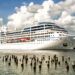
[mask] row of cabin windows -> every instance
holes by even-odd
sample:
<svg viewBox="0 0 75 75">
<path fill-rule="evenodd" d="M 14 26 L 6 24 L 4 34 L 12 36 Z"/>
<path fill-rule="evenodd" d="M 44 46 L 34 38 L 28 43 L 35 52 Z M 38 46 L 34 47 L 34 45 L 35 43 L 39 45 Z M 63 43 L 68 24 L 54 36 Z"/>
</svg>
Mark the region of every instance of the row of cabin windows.
<svg viewBox="0 0 75 75">
<path fill-rule="evenodd" d="M 16 34 L 18 33 L 14 34 L 10 33 L 12 34 L 7 34 L 8 35 L 12 35 L 10 36 L 14 35 L 18 35 L 25 34 L 23 33 L 25 32 L 27 34 L 29 34 L 31 32 L 29 32 L 24 31 L 24 32 L 20 33 Z M 32 32 L 31 33 L 36 33 L 34 32 L 30 31 Z M 56 32 L 59 33 L 63 33 L 61 32 Z M 6 34 L 3 35 L 2 33 L 2 37 L 3 36 Z M 50 34 L 52 33 L 51 31 Z M 40 28 L 39 30 L 41 30 Z M 38 30 L 38 29 L 37 28 L 37 30 Z"/>
<path fill-rule="evenodd" d="M 49 35 L 45 36 L 31 36 L 31 38 L 49 38 L 47 37 L 51 38 L 50 37 L 53 38 L 54 38 L 54 35 Z"/>
<path fill-rule="evenodd" d="M 55 36 L 53 35 L 49 35 L 43 36 L 45 35 L 41 36 L 31 36 L 31 38 L 39 38 L 50 37 Z M 29 36 L 28 35 L 28 37 L 29 37 Z M 10 38 L 10 37 L 9 36 L 9 38 Z"/>
<path fill-rule="evenodd" d="M 62 32 L 56 32 L 59 33 L 64 33 Z"/>
<path fill-rule="evenodd" d="M 31 41 L 20 41 L 20 40 L 16 40 L 16 41 L 6 41 L 7 43 L 20 43 L 20 42 L 30 42 L 35 40 L 31 40 Z M 39 41 L 39 43 L 42 43 L 43 41 L 48 41 L 48 40 L 50 41 L 50 40 L 53 40 L 49 38 L 46 39 L 38 39 L 37 41 Z M 58 40 L 58 39 L 55 39 L 55 40 Z M 4 41 L 2 42 L 3 43 Z M 54 39 L 53 39 L 54 40 Z M 34 42 L 35 43 L 35 42 Z M 38 43 L 38 42 L 37 42 Z"/>
<path fill-rule="evenodd" d="M 54 25 L 38 25 L 40 26 L 36 26 L 29 28 L 25 28 L 24 30 L 36 29 L 43 28 L 45 27 L 43 26 L 48 27 L 46 26 L 50 27 L 48 26 L 52 27 Z"/>
<path fill-rule="evenodd" d="M 27 35 L 29 34 L 18 36 L 17 35 L 12 37 L 17 37 L 28 36 L 28 37 L 32 36 L 36 37 L 34 36 L 44 35 L 42 36 L 48 35 L 53 33 L 44 33 L 46 34 L 43 33 L 41 34 L 33 34 L 29 35 L 31 34 Z M 49 35 L 52 36 L 54 35 Z M 9 35 L 8 37 L 10 37 Z"/>
<path fill-rule="evenodd" d="M 23 32 L 19 34 L 19 33 L 18 34 L 16 33 L 16 34 L 7 34 L 8 36 L 10 35 L 10 36 L 14 36 L 14 35 L 29 34 L 30 32 L 25 32 L 25 33 Z M 5 34 L 1 34 L 1 36 L 5 36 Z M 52 34 L 53 32 L 50 32 L 49 34 Z M 31 33 L 36 33 L 31 31 Z M 62 33 L 62 32 L 57 32 L 57 33 Z M 41 30 L 41 29 L 40 29 Z M 41 31 L 40 31 L 41 32 Z"/>
<path fill-rule="evenodd" d="M 43 28 L 38 28 L 29 30 L 25 30 L 22 32 L 29 32 L 41 30 L 48 29 L 52 29 L 52 27 L 47 27 Z"/>
<path fill-rule="evenodd" d="M 35 31 L 32 35 L 32 31 L 31 33 L 24 33 L 17 35 L 6 35 L 9 36 L 19 36 L 23 34 L 23 35 L 28 36 L 33 35 L 37 35 L 48 34 L 53 34 L 54 32 L 43 33 L 39 34 L 35 34 Z"/>
<path fill-rule="evenodd" d="M 48 41 L 52 40 L 50 41 L 54 40 L 52 41 L 59 40 L 61 39 L 59 38 L 45 38 L 41 39 L 37 39 L 37 41 L 41 41 L 38 43 L 45 41 L 47 41 L 50 40 Z"/>
<path fill-rule="evenodd" d="M 35 29 L 29 30 L 25 30 L 21 33 L 26 32 L 31 32 L 41 30 L 45 30 L 43 29 L 45 28 L 38 28 L 40 29 Z M 44 29 L 48 29 L 49 29 L 62 31 L 61 29 L 48 27 L 46 28 Z"/>
<path fill-rule="evenodd" d="M 7 33 L 7 35 L 15 35 L 13 34 L 18 35 L 24 32 L 30 32 L 40 30 L 44 30 L 44 25 L 40 25 L 42 26 L 36 26 L 29 28 L 25 28 L 23 32 L 17 32 Z M 53 29 L 61 31 L 61 30 L 65 31 L 63 27 L 62 29 L 61 27 L 49 24 L 50 25 L 45 25 L 45 29 Z M 2 33 L 0 34 L 4 35 L 6 34 Z"/>
<path fill-rule="evenodd" d="M 8 43 L 14 43 L 18 42 L 16 43 L 23 42 L 28 42 L 36 40 L 34 39 L 36 38 L 29 40 L 31 41 L 27 40 L 27 41 L 22 40 L 24 41 L 19 40 L 9 41 L 5 41 Z M 59 38 L 50 38 L 46 37 L 48 38 L 37 39 L 37 41 L 42 41 L 53 40 L 51 39 L 55 40 L 59 40 L 61 38 L 57 39 Z M 3 42 L 4 42 L 4 41 L 3 40 Z"/>
<path fill-rule="evenodd" d="M 44 25 L 40 25 L 42 26 L 36 26 L 29 28 L 25 28 L 23 32 L 29 32 L 30 30 L 33 31 L 40 30 L 44 29 Z M 59 30 L 63 30 L 65 29 L 58 26 L 52 25 L 45 25 L 45 29 L 50 29 L 48 28 L 53 29 Z"/>
</svg>

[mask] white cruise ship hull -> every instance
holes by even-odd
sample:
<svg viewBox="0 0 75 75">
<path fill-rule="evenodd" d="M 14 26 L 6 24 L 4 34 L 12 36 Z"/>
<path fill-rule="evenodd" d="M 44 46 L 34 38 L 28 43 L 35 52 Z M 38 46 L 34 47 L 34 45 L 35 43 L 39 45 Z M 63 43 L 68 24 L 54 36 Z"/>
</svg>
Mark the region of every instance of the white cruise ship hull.
<svg viewBox="0 0 75 75">
<path fill-rule="evenodd" d="M 70 47 L 72 47 L 69 42 L 69 40 L 63 39 L 56 39 L 54 40 L 42 41 L 38 41 L 36 40 L 32 42 L 28 42 L 14 43 L 4 43 L 0 44 L 0 50 L 5 50 L 5 49 L 9 50 L 13 49 L 12 50 L 18 49 L 16 50 L 21 50 L 19 49 L 24 50 L 39 50 L 37 49 L 42 50 L 46 49 L 45 50 L 49 49 L 47 50 L 52 49 L 73 49 Z M 69 45 L 65 47 L 64 48 L 63 43 L 67 42 L 68 44 Z"/>
</svg>

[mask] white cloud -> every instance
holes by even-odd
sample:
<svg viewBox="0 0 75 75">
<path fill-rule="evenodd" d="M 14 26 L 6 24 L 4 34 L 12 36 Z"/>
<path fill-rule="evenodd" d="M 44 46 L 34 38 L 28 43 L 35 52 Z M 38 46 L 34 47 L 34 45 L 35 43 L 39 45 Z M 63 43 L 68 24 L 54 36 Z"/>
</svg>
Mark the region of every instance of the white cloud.
<svg viewBox="0 0 75 75">
<path fill-rule="evenodd" d="M 0 28 L 3 24 L 3 18 L 0 18 Z"/>
<path fill-rule="evenodd" d="M 16 9 L 16 12 L 9 16 L 8 17 L 8 21 L 7 25 L 9 30 L 12 30 L 10 29 L 14 30 L 23 28 L 30 25 L 31 23 L 31 25 L 35 23 L 37 20 L 37 22 L 42 21 L 52 21 L 62 25 L 63 26 L 69 28 L 71 26 L 72 28 L 75 24 L 75 22 L 73 20 L 75 17 L 75 16 L 73 16 L 71 15 L 75 13 L 75 0 L 68 0 L 62 1 L 58 3 L 54 3 L 53 0 L 45 0 L 41 5 L 35 4 L 32 2 L 27 6 L 28 5 L 23 5 L 19 7 L 14 8 Z"/>
<path fill-rule="evenodd" d="M 3 18 L 0 18 L 0 32 L 6 32 L 7 31 L 7 27 L 3 24 Z"/>
<path fill-rule="evenodd" d="M 60 24 L 61 24 L 65 25 L 70 23 L 72 19 L 72 18 L 69 14 L 68 12 L 64 11 L 63 11 L 60 18 L 56 21 Z"/>
<path fill-rule="evenodd" d="M 29 6 L 33 6 L 34 4 L 32 1 L 29 5 Z"/>
<path fill-rule="evenodd" d="M 3 18 L 0 18 L 0 32 L 3 31 L 4 31 L 3 26 L 4 26 L 3 23 Z"/>
</svg>

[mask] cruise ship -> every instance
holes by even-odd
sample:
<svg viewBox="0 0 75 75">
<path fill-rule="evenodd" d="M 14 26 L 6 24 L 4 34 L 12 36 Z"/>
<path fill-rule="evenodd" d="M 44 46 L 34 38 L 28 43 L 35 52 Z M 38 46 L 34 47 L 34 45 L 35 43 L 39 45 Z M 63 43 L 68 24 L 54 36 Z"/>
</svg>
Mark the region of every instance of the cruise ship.
<svg viewBox="0 0 75 75">
<path fill-rule="evenodd" d="M 39 22 L 37 25 L 25 28 L 23 30 L 15 32 L 14 31 L 12 32 L 5 32 L 7 33 L 1 32 L 0 35 L 1 33 L 0 42 L 0 49 L 18 49 L 31 50 L 35 50 L 39 49 L 39 50 L 44 49 L 48 50 L 46 49 L 67 49 L 68 48 L 69 50 L 69 46 L 67 45 L 68 33 L 64 28 L 60 27 L 54 23 L 50 22 Z"/>
</svg>

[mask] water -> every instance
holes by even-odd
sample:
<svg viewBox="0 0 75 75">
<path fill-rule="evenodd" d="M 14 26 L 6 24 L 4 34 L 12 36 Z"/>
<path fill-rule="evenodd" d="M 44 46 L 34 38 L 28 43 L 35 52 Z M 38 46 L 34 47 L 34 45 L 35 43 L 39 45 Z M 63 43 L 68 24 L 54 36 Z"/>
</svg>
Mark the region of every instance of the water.
<svg viewBox="0 0 75 75">
<path fill-rule="evenodd" d="M 0 53 L 0 75 L 75 75 L 75 73 L 73 69 L 72 68 L 72 62 L 75 61 L 75 52 L 73 51 L 56 51 L 52 50 L 48 51 L 44 50 L 46 51 L 40 51 L 36 50 L 38 51 L 27 51 L 21 52 L 23 51 L 16 53 Z M 36 63 L 36 67 L 35 68 L 37 69 L 34 69 L 34 60 L 32 63 L 32 67 L 31 64 L 31 59 L 35 54 L 36 59 L 38 56 L 39 61 L 41 61 L 41 57 L 45 57 L 45 60 L 42 61 L 41 70 L 39 67 L 40 63 L 38 62 Z M 58 56 L 58 61 L 60 61 L 60 65 L 57 65 L 57 67 L 55 70 L 55 64 L 53 63 L 52 65 L 51 60 L 52 59 L 49 60 L 48 58 L 50 55 L 50 58 L 53 58 L 53 57 L 56 53 L 57 58 Z M 69 72 L 67 72 L 66 67 L 64 62 L 66 61 L 67 59 L 69 66 Z M 15 64 L 14 59 L 13 60 L 12 55 L 17 56 L 18 62 L 19 63 Z M 28 61 L 26 65 L 26 60 L 23 60 L 23 55 L 27 55 Z M 62 61 L 62 56 L 64 56 L 65 60 L 63 63 Z M 47 65 L 47 63 L 48 65 L 48 60 L 50 61 L 49 64 L 49 70 Z M 5 57 L 6 57 L 8 56 L 8 60 L 6 62 Z M 68 59 L 70 56 L 70 60 Z M 3 59 L 4 56 L 4 61 Z"/>
</svg>

